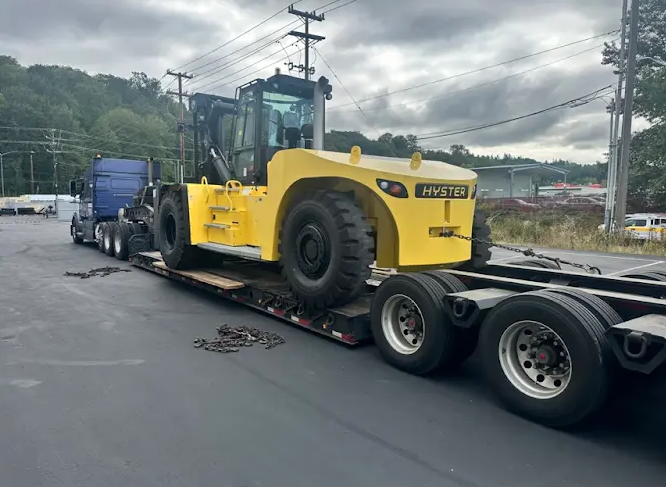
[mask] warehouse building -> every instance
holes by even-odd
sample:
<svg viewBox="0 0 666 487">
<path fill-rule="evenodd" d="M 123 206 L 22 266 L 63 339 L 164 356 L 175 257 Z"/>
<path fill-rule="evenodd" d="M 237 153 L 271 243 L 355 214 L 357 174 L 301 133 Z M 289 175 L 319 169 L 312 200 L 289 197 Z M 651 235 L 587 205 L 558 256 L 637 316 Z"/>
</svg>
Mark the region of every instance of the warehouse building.
<svg viewBox="0 0 666 487">
<path fill-rule="evenodd" d="M 525 164 L 482 167 L 472 168 L 478 174 L 478 195 L 479 199 L 494 198 L 525 198 L 535 196 L 535 184 L 540 178 L 552 177 L 554 173 L 559 175 L 565 184 L 568 171 L 546 164 L 538 163 L 536 164 Z"/>
</svg>

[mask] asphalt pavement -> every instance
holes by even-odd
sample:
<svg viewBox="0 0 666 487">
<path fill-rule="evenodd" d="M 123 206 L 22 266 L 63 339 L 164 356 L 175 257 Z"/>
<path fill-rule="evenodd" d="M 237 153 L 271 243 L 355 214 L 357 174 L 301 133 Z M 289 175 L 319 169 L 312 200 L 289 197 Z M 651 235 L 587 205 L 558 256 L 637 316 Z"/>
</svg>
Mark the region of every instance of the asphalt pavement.
<svg viewBox="0 0 666 487">
<path fill-rule="evenodd" d="M 504 411 L 486 389 L 474 356 L 458 373 L 430 378 L 413 377 L 385 365 L 373 346 L 350 348 L 253 311 L 106 257 L 93 247 L 72 245 L 66 223 L 38 219 L 16 223 L 0 216 L 0 484 L 9 487 L 150 487 L 154 486 L 291 487 L 452 487 L 551 487 L 560 486 L 609 487 L 663 487 L 666 483 L 666 424 L 664 383 L 637 377 L 621 388 L 608 408 L 589 425 L 567 432 L 547 429 Z M 252 326 L 281 334 L 287 342 L 270 350 L 254 346 L 233 354 L 217 354 L 192 347 L 195 337 L 212 337 L 220 323 Z M 666 269 L 666 262 L 660 258 L 548 250 L 548 254 L 599 266 L 607 274 L 633 269 Z M 66 271 L 79 272 L 109 265 L 132 271 L 85 279 L 63 276 Z M 501 249 L 493 255 L 498 260 L 516 258 Z"/>
</svg>

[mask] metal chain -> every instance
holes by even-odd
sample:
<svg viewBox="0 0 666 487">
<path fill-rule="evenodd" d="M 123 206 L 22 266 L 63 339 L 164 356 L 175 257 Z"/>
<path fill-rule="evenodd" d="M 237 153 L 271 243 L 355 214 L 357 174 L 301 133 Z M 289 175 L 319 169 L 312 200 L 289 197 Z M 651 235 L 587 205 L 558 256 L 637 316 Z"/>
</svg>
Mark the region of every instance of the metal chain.
<svg viewBox="0 0 666 487">
<path fill-rule="evenodd" d="M 123 272 L 131 272 L 131 269 L 123 269 L 119 267 L 103 267 L 92 269 L 86 272 L 70 272 L 68 271 L 64 273 L 64 276 L 71 277 L 78 277 L 82 279 L 99 276 L 100 277 L 104 277 L 114 273 Z"/>
<path fill-rule="evenodd" d="M 597 267 L 568 261 L 538 253 L 536 253 L 532 248 L 524 249 L 496 243 L 473 237 L 469 237 L 457 234 L 451 231 L 441 233 L 443 237 L 453 237 L 468 241 L 475 243 L 479 243 L 509 251 L 519 253 L 527 257 L 532 257 L 557 263 L 559 265 L 568 265 L 583 270 L 588 273 L 601 275 L 601 270 Z"/>
<path fill-rule="evenodd" d="M 264 345 L 266 350 L 286 342 L 282 337 L 274 333 L 260 330 L 246 326 L 231 327 L 226 324 L 223 324 L 216 329 L 218 336 L 210 340 L 198 337 L 194 341 L 194 347 L 216 352 L 225 353 L 237 352 L 243 347 L 249 347 L 257 343 Z"/>
</svg>

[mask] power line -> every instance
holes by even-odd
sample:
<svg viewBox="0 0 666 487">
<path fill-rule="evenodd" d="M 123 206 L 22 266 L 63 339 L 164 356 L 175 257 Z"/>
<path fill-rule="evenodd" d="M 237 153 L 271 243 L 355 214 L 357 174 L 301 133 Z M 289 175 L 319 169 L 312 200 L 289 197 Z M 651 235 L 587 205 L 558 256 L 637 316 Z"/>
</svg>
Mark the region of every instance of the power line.
<svg viewBox="0 0 666 487">
<path fill-rule="evenodd" d="M 352 101 L 358 108 L 364 116 L 366 120 L 374 129 L 378 135 L 378 140 L 381 139 L 381 135 L 378 129 L 372 123 L 368 118 L 365 113 L 361 108 L 339 77 L 316 47 L 313 47 L 313 49 L 319 56 L 331 73 L 336 79 L 340 85 L 347 94 Z M 390 144 L 385 142 L 385 143 L 395 158 L 397 155 Z"/>
<path fill-rule="evenodd" d="M 259 23 L 235 37 L 219 46 L 196 58 L 195 59 L 176 68 L 174 68 L 174 72 L 175 71 L 179 70 L 195 62 L 200 60 L 209 55 L 219 50 L 252 31 L 276 17 L 288 8 L 289 6 L 281 8 L 281 9 Z M 292 5 L 299 3 L 304 0 L 296 0 L 292 2 L 289 4 Z M 190 70 L 200 69 L 195 67 Z"/>
<path fill-rule="evenodd" d="M 420 84 L 397 90 L 387 93 L 359 100 L 358 103 L 362 103 L 380 98 L 382 98 L 431 85 L 457 78 L 480 72 L 540 55 L 551 52 L 585 42 L 591 40 L 619 32 L 617 29 L 608 32 L 558 46 L 537 52 L 515 58 L 488 66 L 472 70 Z M 338 105 L 333 108 L 336 108 L 352 105 L 351 102 L 346 104 Z"/>
<path fill-rule="evenodd" d="M 430 97 L 417 100 L 413 100 L 397 104 L 393 104 L 380 107 L 372 107 L 363 109 L 367 111 L 387 110 L 391 108 L 410 105 L 447 97 L 487 86 L 535 71 L 561 62 L 595 50 L 605 45 L 600 44 L 593 47 L 550 62 L 539 65 L 532 68 L 515 73 L 489 81 L 461 89 Z M 355 113 L 356 109 L 348 110 L 340 110 L 332 109 L 328 112 L 343 113 Z"/>
<path fill-rule="evenodd" d="M 576 106 L 581 106 L 594 100 L 596 97 L 604 95 L 605 93 L 600 94 L 602 91 L 612 87 L 612 85 L 608 85 L 593 92 L 573 99 L 550 107 L 523 115 L 499 121 L 461 129 L 456 129 L 451 131 L 438 133 L 434 132 L 417 136 L 417 140 L 426 140 L 445 137 L 467 133 L 497 126 L 531 117 L 559 109 L 569 107 L 575 103 L 579 102 L 583 102 Z"/>
</svg>

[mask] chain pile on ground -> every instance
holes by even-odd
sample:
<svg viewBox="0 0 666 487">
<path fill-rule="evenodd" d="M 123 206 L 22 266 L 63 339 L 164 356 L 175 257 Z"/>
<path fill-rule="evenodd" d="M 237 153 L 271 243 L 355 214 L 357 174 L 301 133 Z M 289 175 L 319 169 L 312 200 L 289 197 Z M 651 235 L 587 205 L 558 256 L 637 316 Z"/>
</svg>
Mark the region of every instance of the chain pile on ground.
<svg viewBox="0 0 666 487">
<path fill-rule="evenodd" d="M 597 267 L 591 266 L 588 264 L 584 264 L 576 263 L 549 256 L 540 253 L 536 253 L 532 248 L 525 249 L 499 244 L 493 242 L 471 237 L 460 235 L 450 231 L 442 234 L 443 237 L 453 237 L 469 241 L 483 244 L 509 251 L 519 253 L 527 257 L 532 257 L 557 263 L 558 265 L 562 264 L 581 269 L 593 274 L 601 274 L 601 270 Z"/>
<path fill-rule="evenodd" d="M 103 267 L 92 269 L 86 272 L 65 272 L 64 275 L 68 277 L 78 277 L 82 279 L 86 279 L 92 277 L 104 277 L 114 273 L 123 272 L 131 272 L 131 269 L 124 269 L 117 267 Z"/>
<path fill-rule="evenodd" d="M 198 337 L 194 341 L 194 348 L 202 348 L 205 350 L 223 353 L 237 352 L 243 347 L 248 347 L 258 343 L 264 345 L 266 350 L 286 342 L 282 337 L 274 333 L 260 330 L 246 326 L 230 327 L 226 323 L 216 328 L 218 336 L 210 340 Z"/>
</svg>

